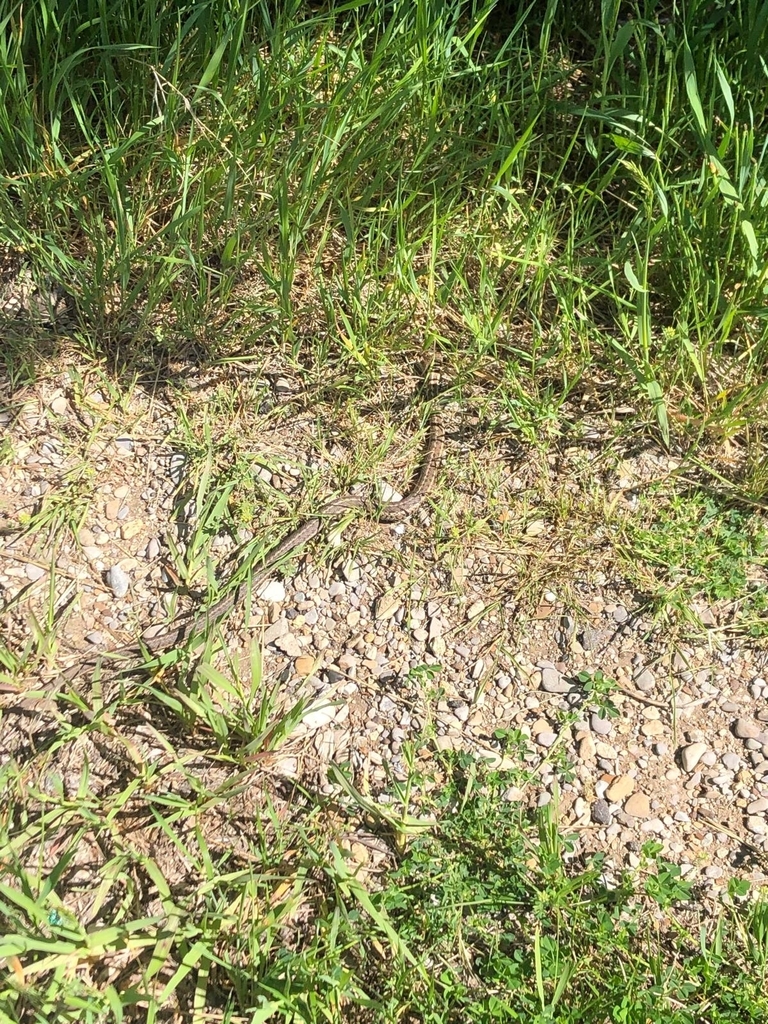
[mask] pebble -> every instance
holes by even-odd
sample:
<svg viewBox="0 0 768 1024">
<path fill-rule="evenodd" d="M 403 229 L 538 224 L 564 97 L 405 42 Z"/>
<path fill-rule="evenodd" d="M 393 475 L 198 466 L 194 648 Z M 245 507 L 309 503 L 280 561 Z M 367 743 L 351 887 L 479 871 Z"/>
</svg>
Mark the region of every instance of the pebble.
<svg viewBox="0 0 768 1024">
<path fill-rule="evenodd" d="M 598 757 L 610 760 L 614 760 L 618 757 L 618 753 L 615 747 L 603 742 L 596 742 L 595 747 L 596 753 Z"/>
<path fill-rule="evenodd" d="M 763 816 L 751 815 L 746 818 L 746 828 L 752 833 L 756 835 L 765 835 L 768 830 L 768 824 Z"/>
<path fill-rule="evenodd" d="M 481 600 L 477 600 L 469 606 L 466 613 L 467 619 L 471 620 L 480 615 L 485 609 L 485 603 Z"/>
<path fill-rule="evenodd" d="M 759 724 L 752 720 L 743 718 L 739 718 L 734 721 L 732 728 L 733 734 L 740 739 L 755 739 L 760 735 L 762 731 Z"/>
<path fill-rule="evenodd" d="M 584 761 L 591 760 L 595 757 L 595 742 L 591 735 L 587 734 L 579 740 L 577 749 L 579 758 Z"/>
<path fill-rule="evenodd" d="M 535 741 L 540 745 L 548 748 L 554 744 L 557 738 L 557 734 L 551 731 L 540 731 L 535 736 Z"/>
<path fill-rule="evenodd" d="M 153 561 L 159 557 L 161 549 L 160 544 L 157 538 L 153 537 L 148 542 L 145 551 L 145 558 L 150 561 Z"/>
<path fill-rule="evenodd" d="M 540 688 L 546 692 L 560 694 L 569 693 L 572 687 L 569 682 L 562 677 L 561 674 L 553 664 L 548 662 L 540 662 L 537 667 L 541 677 Z"/>
<path fill-rule="evenodd" d="M 600 735 L 606 735 L 610 734 L 613 728 L 611 720 L 607 717 L 601 717 L 597 712 L 593 712 L 590 717 L 590 726 L 592 731 Z"/>
<path fill-rule="evenodd" d="M 97 630 L 89 632 L 84 636 L 87 642 L 95 646 L 103 646 L 105 642 L 105 638 L 103 633 Z"/>
<path fill-rule="evenodd" d="M 127 574 L 118 566 L 116 565 L 109 568 L 105 574 L 105 581 L 112 591 L 115 597 L 120 598 L 124 597 L 128 592 L 130 584 L 130 580 Z"/>
<path fill-rule="evenodd" d="M 643 792 L 635 792 L 629 797 L 624 805 L 625 812 L 633 817 L 645 819 L 650 817 L 651 811 L 649 798 Z"/>
<path fill-rule="evenodd" d="M 399 594 L 391 591 L 379 598 L 376 604 L 376 608 L 375 615 L 377 619 L 386 620 L 394 616 L 397 611 L 401 608 L 401 600 Z"/>
<path fill-rule="evenodd" d="M 747 813 L 751 815 L 759 814 L 768 811 L 768 798 L 762 797 L 751 802 L 747 807 Z"/>
<path fill-rule="evenodd" d="M 320 699 L 309 706 L 302 719 L 302 724 L 306 731 L 313 731 L 331 724 L 335 720 L 338 707 L 331 704 L 325 699 Z"/>
<path fill-rule="evenodd" d="M 723 755 L 721 759 L 724 766 L 729 770 L 734 772 L 738 771 L 742 763 L 741 759 L 737 754 L 728 752 Z"/>
<path fill-rule="evenodd" d="M 593 822 L 600 825 L 607 826 L 611 824 L 612 820 L 612 816 L 609 804 L 605 799 L 598 799 L 591 805 L 591 817 Z"/>
<path fill-rule="evenodd" d="M 605 794 L 607 799 L 613 803 L 619 803 L 634 791 L 636 784 L 635 780 L 631 776 L 624 775 L 616 778 L 608 787 Z"/>
<path fill-rule="evenodd" d="M 642 735 L 649 738 L 661 735 L 665 732 L 665 726 L 660 720 L 652 719 L 643 724 L 640 730 Z"/>
<path fill-rule="evenodd" d="M 57 415 L 63 416 L 69 411 L 69 404 L 65 396 L 59 395 L 52 400 L 48 408 Z"/>
<path fill-rule="evenodd" d="M 692 772 L 703 756 L 708 749 L 706 744 L 702 742 L 697 742 L 686 745 L 680 749 L 680 757 L 683 770 L 687 773 Z"/>
<path fill-rule="evenodd" d="M 637 689 L 645 693 L 652 691 L 656 685 L 656 680 L 654 675 L 648 668 L 644 668 L 635 673 L 634 678 L 634 684 Z"/>
<path fill-rule="evenodd" d="M 309 676 L 314 672 L 315 666 L 315 659 L 310 656 L 303 655 L 296 658 L 294 666 L 297 673 L 302 676 Z"/>
<path fill-rule="evenodd" d="M 35 582 L 43 578 L 46 574 L 46 570 L 42 567 L 33 563 L 26 563 L 25 568 L 25 574 L 30 581 Z"/>
<path fill-rule="evenodd" d="M 284 601 L 286 596 L 286 588 L 282 581 L 278 580 L 268 580 L 259 589 L 256 596 L 263 601 L 270 603 L 280 603 Z"/>
</svg>

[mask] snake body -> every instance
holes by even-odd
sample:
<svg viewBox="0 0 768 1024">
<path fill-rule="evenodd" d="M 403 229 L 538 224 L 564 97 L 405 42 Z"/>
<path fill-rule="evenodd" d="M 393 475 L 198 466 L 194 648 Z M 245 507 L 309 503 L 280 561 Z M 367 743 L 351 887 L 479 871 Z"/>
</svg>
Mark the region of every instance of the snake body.
<svg viewBox="0 0 768 1024">
<path fill-rule="evenodd" d="M 79 660 L 62 673 L 63 680 L 73 680 L 85 669 L 104 662 L 123 661 L 144 657 L 148 653 L 155 655 L 183 646 L 190 638 L 203 635 L 205 631 L 241 604 L 250 590 L 256 595 L 278 564 L 298 552 L 319 533 L 324 526 L 331 525 L 350 511 L 367 508 L 368 500 L 362 495 L 348 494 L 326 502 L 317 513 L 292 531 L 267 553 L 261 564 L 248 579 L 235 586 L 206 608 L 167 625 L 159 632 L 145 631 L 140 641 L 106 652 L 101 652 Z M 433 414 L 429 421 L 426 441 L 418 471 L 408 492 L 402 499 L 383 503 L 377 517 L 386 523 L 399 522 L 409 517 L 422 503 L 433 487 L 439 470 L 444 441 L 444 432 L 437 416 Z"/>
</svg>

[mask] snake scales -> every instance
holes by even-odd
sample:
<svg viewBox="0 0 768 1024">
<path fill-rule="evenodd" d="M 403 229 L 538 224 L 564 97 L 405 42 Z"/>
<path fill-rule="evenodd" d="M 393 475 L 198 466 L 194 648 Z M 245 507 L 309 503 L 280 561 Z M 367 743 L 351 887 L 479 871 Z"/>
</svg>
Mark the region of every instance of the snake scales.
<svg viewBox="0 0 768 1024">
<path fill-rule="evenodd" d="M 144 633 L 141 640 L 111 651 L 98 653 L 79 660 L 59 675 L 59 682 L 73 680 L 85 670 L 105 662 L 123 662 L 145 657 L 147 653 L 155 655 L 183 646 L 191 638 L 203 635 L 207 629 L 240 605 L 249 590 L 256 594 L 279 563 L 298 552 L 328 524 L 332 524 L 349 511 L 366 508 L 369 501 L 362 495 L 348 494 L 326 502 L 317 513 L 292 531 L 266 554 L 260 565 L 247 579 L 233 587 L 207 608 L 171 623 L 155 634 Z M 434 411 L 429 418 L 426 440 L 419 467 L 409 491 L 401 500 L 387 502 L 379 509 L 378 518 L 385 522 L 399 522 L 409 517 L 422 503 L 434 485 L 440 465 L 444 441 L 444 432 L 437 415 Z"/>
</svg>

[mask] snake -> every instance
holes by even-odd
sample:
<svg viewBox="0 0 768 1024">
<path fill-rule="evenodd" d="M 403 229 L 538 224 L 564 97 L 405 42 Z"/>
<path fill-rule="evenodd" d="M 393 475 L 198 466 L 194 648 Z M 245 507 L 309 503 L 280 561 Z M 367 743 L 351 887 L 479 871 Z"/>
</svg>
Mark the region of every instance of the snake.
<svg viewBox="0 0 768 1024">
<path fill-rule="evenodd" d="M 228 588 L 224 594 L 205 608 L 165 625 L 158 631 L 151 627 L 143 633 L 140 639 L 110 651 L 97 652 L 79 660 L 59 674 L 57 683 L 72 681 L 89 668 L 116 661 L 123 663 L 145 658 L 148 654 L 156 657 L 171 650 L 183 647 L 190 639 L 204 635 L 206 631 L 238 607 L 250 591 L 256 595 L 273 573 L 276 566 L 299 552 L 324 529 L 331 527 L 352 511 L 366 510 L 371 504 L 364 494 L 349 493 L 330 500 L 322 505 L 317 513 L 308 518 L 267 551 L 257 568 L 246 579 Z M 434 487 L 441 464 L 445 433 L 439 416 L 434 410 L 429 417 L 425 442 L 418 468 L 408 491 L 401 499 L 384 502 L 378 509 L 377 518 L 383 523 L 397 523 L 409 518 L 423 503 Z M 245 567 L 241 562 L 230 576 L 230 584 Z M 121 671 L 131 671 L 125 664 Z"/>
</svg>

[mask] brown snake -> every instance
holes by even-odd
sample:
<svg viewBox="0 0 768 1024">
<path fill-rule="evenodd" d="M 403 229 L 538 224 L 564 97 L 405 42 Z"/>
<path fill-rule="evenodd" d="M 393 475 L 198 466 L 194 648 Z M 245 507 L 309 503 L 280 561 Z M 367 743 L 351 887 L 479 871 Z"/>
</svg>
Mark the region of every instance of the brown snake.
<svg viewBox="0 0 768 1024">
<path fill-rule="evenodd" d="M 140 658 L 148 653 L 156 655 L 181 646 L 192 637 L 204 634 L 205 630 L 236 608 L 244 599 L 248 591 L 257 593 L 277 564 L 300 550 L 319 533 L 324 524 L 334 521 L 349 511 L 366 508 L 369 503 L 363 495 L 348 494 L 325 503 L 317 514 L 292 531 L 265 555 L 263 562 L 252 575 L 202 611 L 185 617 L 181 622 L 171 623 L 160 632 L 149 636 L 145 633 L 140 640 L 110 651 L 96 653 L 80 660 L 60 673 L 56 683 L 74 680 L 84 669 L 108 662 Z M 402 500 L 386 502 L 379 511 L 378 518 L 384 522 L 399 522 L 411 515 L 422 503 L 435 483 L 442 456 L 444 433 L 437 416 L 434 412 L 429 419 L 427 438 L 418 472 L 407 495 Z M 127 665 L 122 671 L 131 671 Z"/>
</svg>

